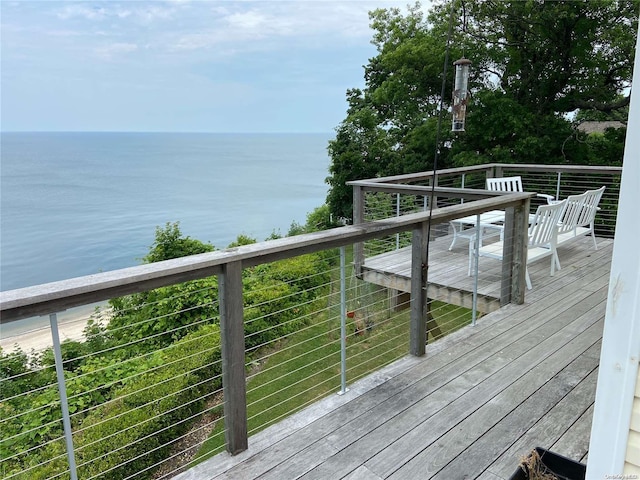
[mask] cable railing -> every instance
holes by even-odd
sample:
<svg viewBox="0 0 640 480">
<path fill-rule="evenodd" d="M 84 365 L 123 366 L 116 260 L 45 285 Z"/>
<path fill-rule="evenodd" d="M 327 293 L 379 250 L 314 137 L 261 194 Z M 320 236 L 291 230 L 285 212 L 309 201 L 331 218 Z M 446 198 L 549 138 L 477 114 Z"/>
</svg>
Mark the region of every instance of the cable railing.
<svg viewBox="0 0 640 480">
<path fill-rule="evenodd" d="M 367 179 L 349 182 L 354 188 L 354 206 L 358 207 L 362 201 L 362 207 L 354 209 L 354 223 L 401 215 L 412 212 L 427 209 L 431 188 L 435 177 L 435 186 L 446 189 L 467 189 L 480 190 L 485 189 L 485 182 L 487 178 L 522 176 L 524 191 L 550 195 L 559 200 L 593 189 L 605 186 L 605 191 L 599 206 L 600 210 L 596 219 L 596 230 L 599 236 L 613 238 L 622 167 L 561 165 L 497 164 L 484 164 L 475 166 L 438 170 L 434 176 L 433 172 L 424 172 L 390 177 Z M 435 206 L 442 207 L 468 201 L 462 196 L 448 196 L 436 193 L 434 197 Z M 541 202 L 533 198 L 530 206 L 532 213 Z"/>
<path fill-rule="evenodd" d="M 524 191 L 531 192 L 528 224 L 532 221 L 538 207 L 549 202 L 540 195 L 533 197 L 533 192 L 546 195 L 555 203 L 566 198 L 604 187 L 604 193 L 600 199 L 594 221 L 595 235 L 612 238 L 614 233 L 621 171 L 619 167 L 503 164 L 487 164 L 476 166 L 450 169 L 380 178 L 367 179 L 350 182 L 354 189 L 354 224 L 428 211 L 430 202 L 437 208 L 446 208 L 472 201 L 487 193 L 485 184 L 488 178 L 521 176 Z M 496 218 L 490 221 L 469 215 L 447 223 L 431 224 L 429 234 L 430 241 L 435 241 L 437 258 L 444 258 L 446 253 L 439 238 L 449 237 L 448 252 L 468 248 L 469 260 L 468 275 L 473 271 L 472 257 L 484 241 L 502 241 L 507 248 L 505 257 L 510 256 L 509 245 L 519 243 L 513 230 L 504 228 L 507 212 L 488 212 Z M 404 233 L 363 242 L 355 247 L 355 264 L 360 275 L 369 281 L 387 286 L 397 283 L 402 291 L 410 291 L 407 282 L 397 281 L 401 274 L 392 279 L 385 275 L 389 269 L 378 267 L 385 258 L 394 258 L 394 253 L 409 249 L 411 237 Z M 512 290 L 509 268 L 495 267 L 495 263 L 484 258 L 488 253 L 485 247 L 477 260 L 482 266 L 483 282 L 500 282 L 499 292 L 500 306 L 510 301 Z M 473 299 L 473 310 L 490 311 L 496 308 L 495 304 L 480 294 L 481 306 Z M 450 288 L 435 298 L 450 298 L 454 289 Z M 475 229 L 476 223 L 484 223 L 479 233 Z M 480 243 L 475 249 L 472 243 L 478 236 Z M 501 233 L 499 239 L 491 239 L 491 234 Z M 453 303 L 464 305 L 469 303 L 463 299 Z M 471 290 L 478 294 L 477 288 L 472 285 Z"/>
<path fill-rule="evenodd" d="M 229 249 L 1 293 L 0 304 L 3 325 L 36 315 L 49 315 L 49 326 L 30 335 L 50 338 L 43 348 L 11 353 L 11 338 L 3 338 L 0 414 L 4 429 L 0 447 L 0 471 L 6 479 L 69 478 L 169 478 L 223 450 L 237 453 L 247 448 L 248 437 L 329 395 L 344 393 L 352 383 L 409 354 L 424 355 L 425 345 L 475 322 L 487 310 L 479 307 L 490 296 L 477 288 L 477 309 L 470 301 L 474 288 L 440 282 L 439 271 L 451 280 L 457 275 L 472 286 L 467 242 L 447 251 L 451 236 L 446 234 L 450 220 L 498 209 L 506 209 L 502 238 L 512 252 L 501 261 L 480 258 L 479 277 L 494 285 L 498 304 L 524 301 L 524 275 L 522 263 L 523 224 L 531 193 L 499 195 L 447 185 L 436 189 L 440 202 L 430 216 L 425 207 L 431 199 L 421 191 L 409 193 L 393 206 L 400 214 L 349 226 Z M 409 273 L 401 289 L 394 272 L 377 272 L 383 282 L 374 282 L 358 259 L 358 245 L 377 242 L 387 252 L 400 248 L 407 252 Z M 69 334 L 64 309 L 100 303 L 98 309 L 72 321 L 85 327 Z M 427 237 L 434 243 L 426 259 Z M 386 210 L 370 210 L 372 218 Z M 434 235 L 425 235 L 430 225 Z"/>
</svg>

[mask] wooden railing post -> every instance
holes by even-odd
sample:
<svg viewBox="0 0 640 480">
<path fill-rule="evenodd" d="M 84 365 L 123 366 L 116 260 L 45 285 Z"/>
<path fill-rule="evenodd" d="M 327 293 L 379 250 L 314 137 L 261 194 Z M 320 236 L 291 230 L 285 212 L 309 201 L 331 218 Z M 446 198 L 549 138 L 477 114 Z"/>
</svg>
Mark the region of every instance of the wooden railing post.
<svg viewBox="0 0 640 480">
<path fill-rule="evenodd" d="M 513 219 L 514 227 L 513 257 L 512 272 L 511 303 L 520 304 L 524 303 L 526 284 L 525 275 L 526 277 L 528 238 L 528 228 L 529 224 L 528 220 L 530 204 L 529 198 L 514 208 L 514 217 Z"/>
<path fill-rule="evenodd" d="M 222 360 L 226 448 L 232 456 L 248 448 L 246 391 L 245 368 L 245 354 L 243 308 L 242 266 L 240 261 L 235 261 L 223 265 L 222 272 L 219 276 L 220 321 Z"/>
<path fill-rule="evenodd" d="M 416 356 L 421 356 L 425 354 L 427 337 L 426 325 L 427 321 L 429 304 L 427 300 L 427 283 L 428 261 L 427 254 L 428 226 L 427 222 L 423 222 L 414 228 L 412 234 L 411 290 L 410 311 L 410 354 Z"/>
<path fill-rule="evenodd" d="M 363 188 L 357 185 L 353 185 L 353 224 L 356 225 L 364 223 L 364 193 Z M 362 269 L 364 262 L 364 246 L 363 242 L 354 243 L 353 250 L 353 257 L 355 274 L 358 278 L 362 278 Z"/>
<path fill-rule="evenodd" d="M 526 261 L 527 257 L 529 199 L 516 207 L 511 207 L 506 209 L 504 232 L 503 255 L 501 278 L 500 301 L 501 306 L 511 303 L 521 304 L 524 302 Z"/>
<path fill-rule="evenodd" d="M 500 300 L 500 305 L 504 306 L 511 302 L 511 298 L 513 283 L 512 275 L 513 271 L 512 265 L 513 265 L 514 244 L 515 240 L 514 220 L 515 215 L 513 206 L 505 210 L 504 236 L 503 247 L 502 266 L 501 277 Z"/>
<path fill-rule="evenodd" d="M 438 187 L 439 185 L 439 180 L 437 172 L 433 178 L 433 185 L 434 187 Z M 438 206 L 438 197 L 434 195 L 432 198 L 433 204 L 433 208 L 437 208 Z"/>
</svg>

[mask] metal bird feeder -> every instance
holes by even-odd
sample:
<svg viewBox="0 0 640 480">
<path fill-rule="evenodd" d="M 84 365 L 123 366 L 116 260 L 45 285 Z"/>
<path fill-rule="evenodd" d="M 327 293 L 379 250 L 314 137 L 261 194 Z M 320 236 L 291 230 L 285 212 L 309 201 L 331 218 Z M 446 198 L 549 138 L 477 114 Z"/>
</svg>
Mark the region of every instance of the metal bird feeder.
<svg viewBox="0 0 640 480">
<path fill-rule="evenodd" d="M 452 125 L 452 132 L 465 132 L 465 123 L 466 109 L 468 98 L 468 85 L 471 61 L 465 58 L 462 58 L 454 62 L 455 70 L 455 78 L 453 96 L 453 105 L 452 110 L 453 114 Z"/>
</svg>

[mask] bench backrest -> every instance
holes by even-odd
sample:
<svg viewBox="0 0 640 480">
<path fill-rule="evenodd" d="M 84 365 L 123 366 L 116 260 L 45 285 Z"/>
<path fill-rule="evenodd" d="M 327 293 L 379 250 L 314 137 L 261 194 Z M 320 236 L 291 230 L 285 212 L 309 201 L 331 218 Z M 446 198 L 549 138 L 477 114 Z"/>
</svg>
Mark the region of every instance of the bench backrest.
<svg viewBox="0 0 640 480">
<path fill-rule="evenodd" d="M 565 200 L 549 205 L 542 205 L 538 207 L 532 224 L 529 230 L 529 247 L 543 246 L 547 246 L 555 241 L 559 222 L 565 207 L 567 200 Z"/>
<path fill-rule="evenodd" d="M 559 229 L 559 234 L 567 233 L 573 231 L 579 227 L 591 227 L 598 209 L 598 205 L 605 189 L 605 186 L 595 190 L 589 190 L 581 194 L 577 195 L 568 196 L 566 200 L 566 208 L 561 220 L 561 225 Z"/>
<path fill-rule="evenodd" d="M 487 178 L 486 181 L 486 189 L 493 191 L 519 192 L 523 192 L 523 188 L 521 176 L 515 176 L 511 177 Z"/>
</svg>

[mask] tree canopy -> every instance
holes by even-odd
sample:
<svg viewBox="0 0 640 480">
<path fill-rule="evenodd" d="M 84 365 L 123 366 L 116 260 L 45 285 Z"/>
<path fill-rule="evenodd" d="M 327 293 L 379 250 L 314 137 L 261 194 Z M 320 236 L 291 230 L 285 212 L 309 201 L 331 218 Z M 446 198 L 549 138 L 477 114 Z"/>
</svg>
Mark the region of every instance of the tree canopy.
<svg viewBox="0 0 640 480">
<path fill-rule="evenodd" d="M 438 168 L 492 162 L 515 163 L 591 163 L 597 158 L 600 163 L 619 164 L 621 157 L 616 153 L 609 158 L 595 157 L 570 118 L 624 118 L 629 101 L 640 0 L 547 1 L 543 0 L 490 0 L 470 1 L 453 0 L 454 23 L 449 62 L 463 56 L 473 62 L 470 83 L 471 104 L 468 110 L 466 132 L 453 137 L 447 126 L 450 116 L 443 122 Z M 365 89 L 348 89 L 346 118 L 336 127 L 336 135 L 328 147 L 331 158 L 328 203 L 333 216 L 352 218 L 351 188 L 344 184 L 350 180 L 428 170 L 432 168 L 436 149 L 436 128 L 451 7 L 451 0 L 436 4 L 427 15 L 417 2 L 404 13 L 399 8 L 379 9 L 369 13 L 377 53 L 364 68 Z M 449 64 L 444 109 L 450 108 L 453 74 L 453 68 Z M 606 148 L 599 144 L 599 151 L 620 152 L 621 148 Z M 620 142 L 619 136 L 611 136 L 611 141 Z"/>
</svg>

